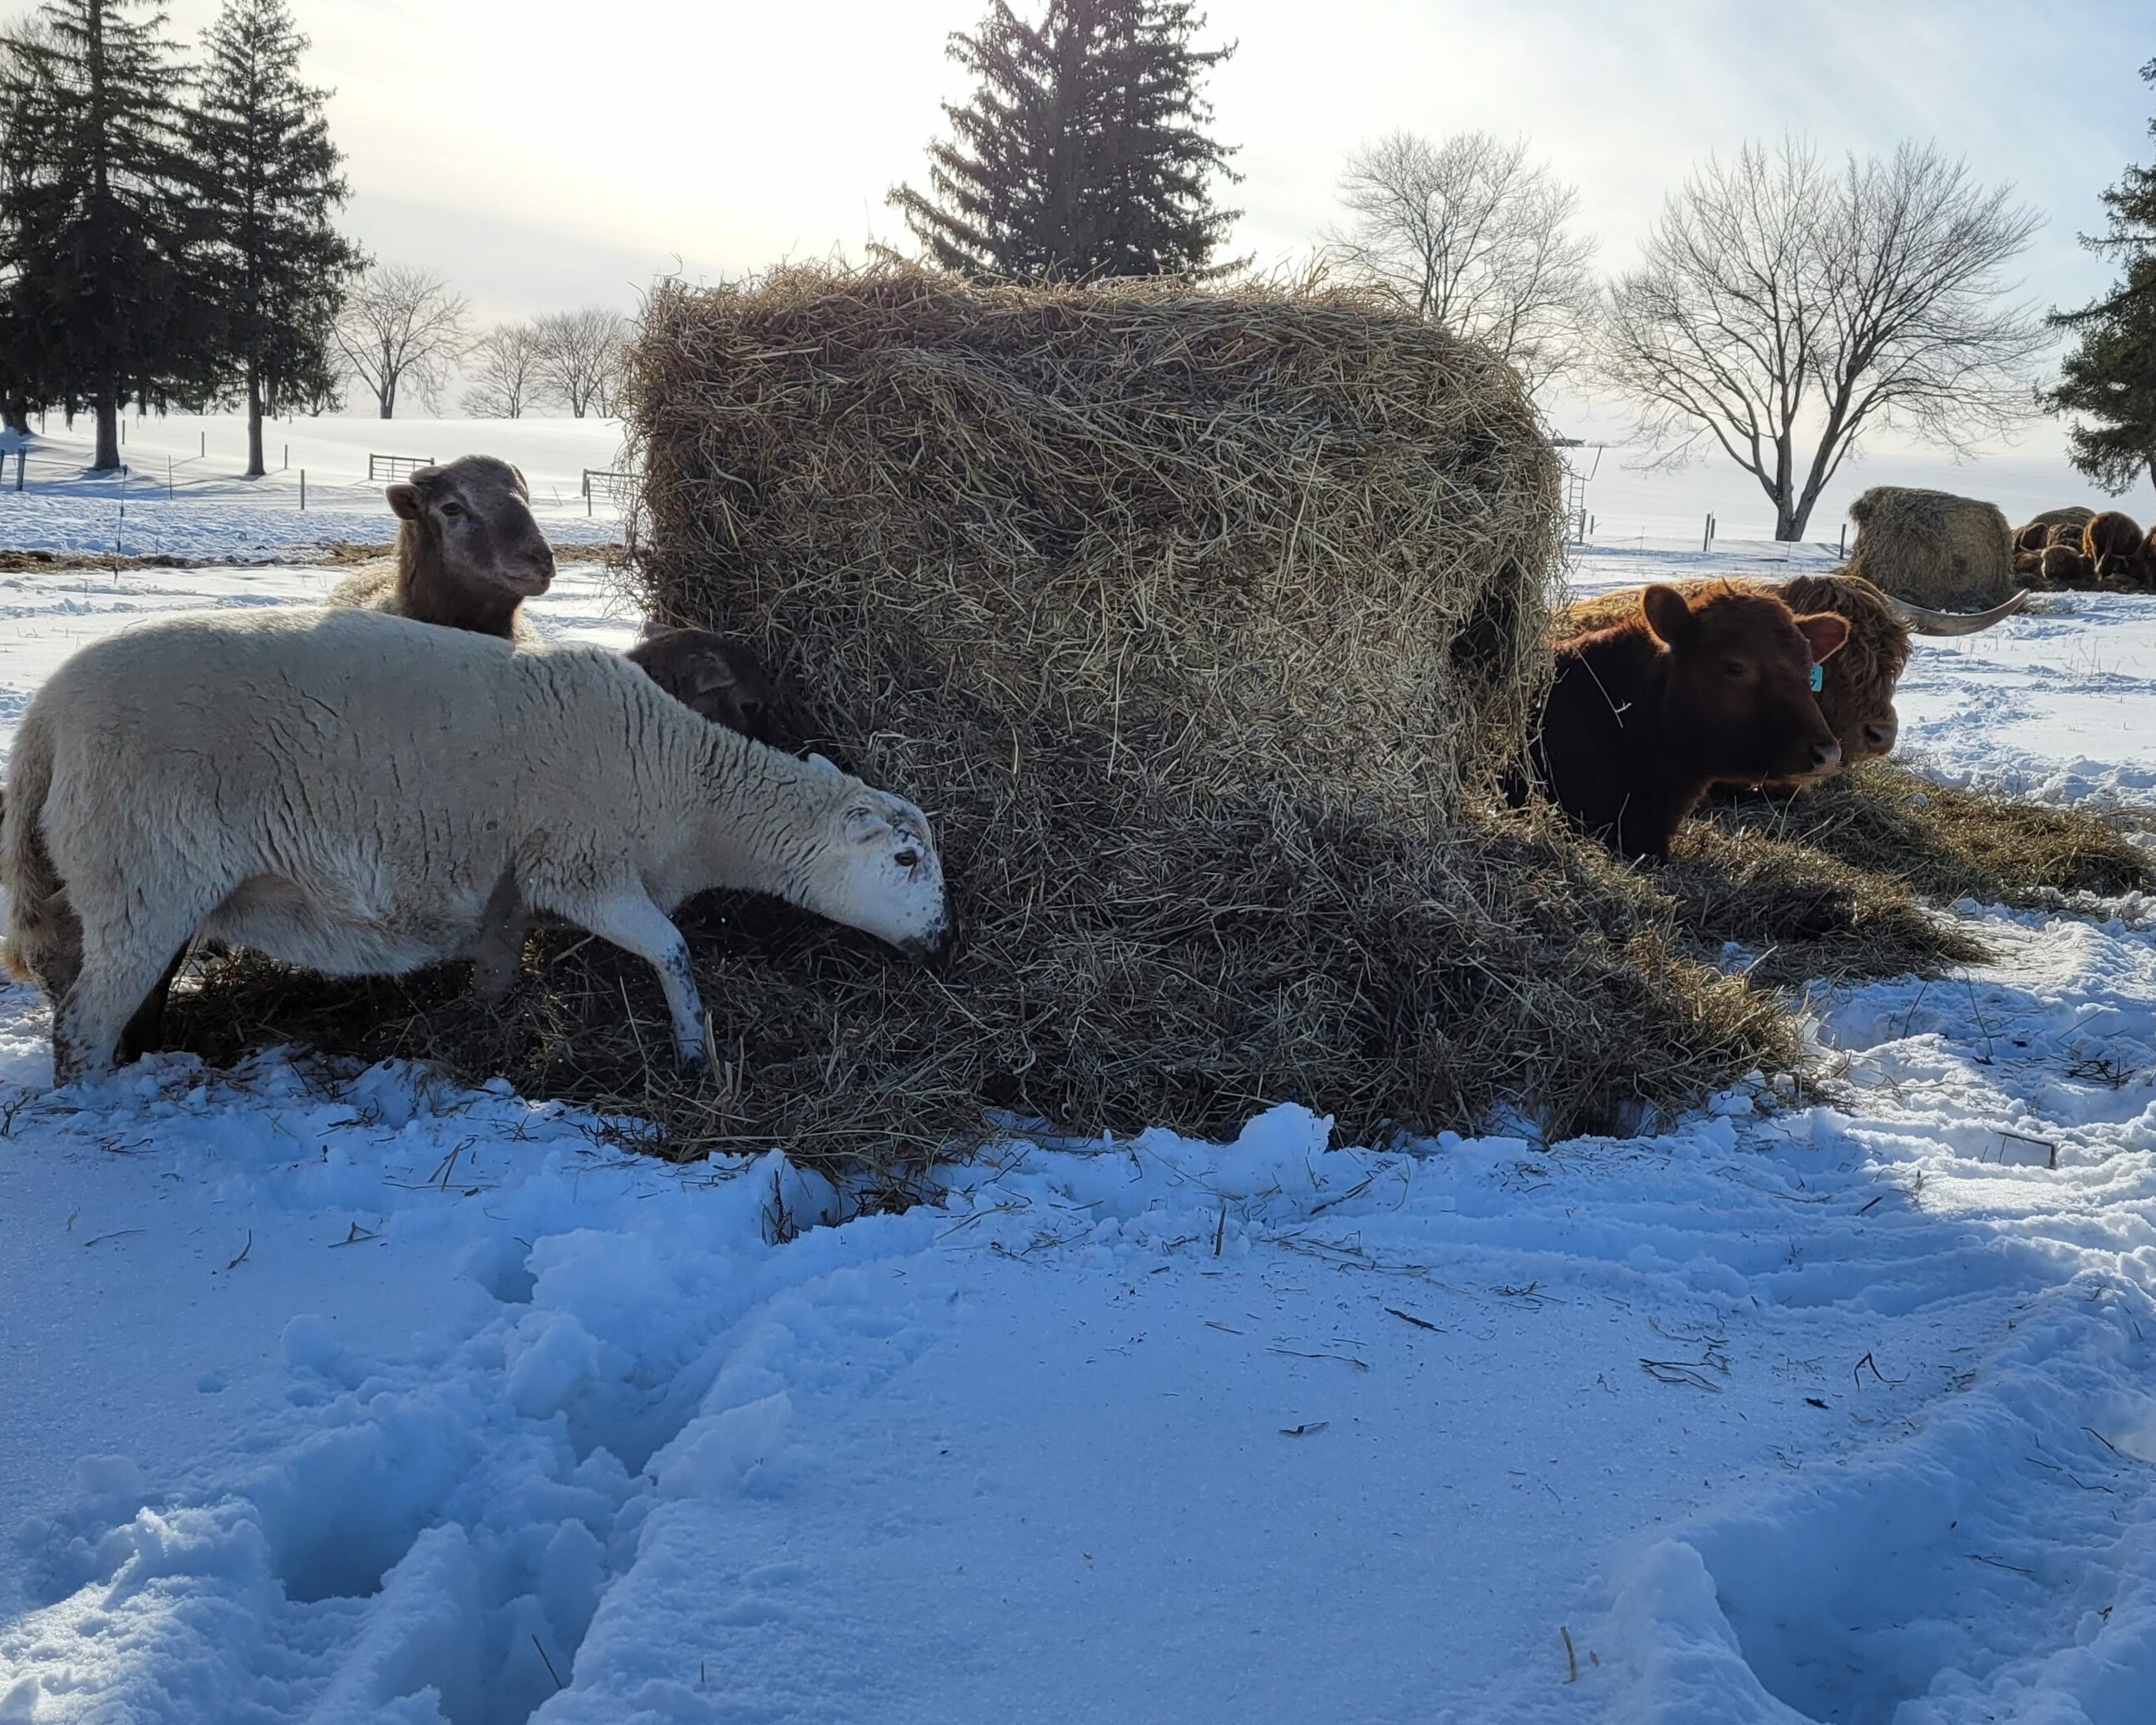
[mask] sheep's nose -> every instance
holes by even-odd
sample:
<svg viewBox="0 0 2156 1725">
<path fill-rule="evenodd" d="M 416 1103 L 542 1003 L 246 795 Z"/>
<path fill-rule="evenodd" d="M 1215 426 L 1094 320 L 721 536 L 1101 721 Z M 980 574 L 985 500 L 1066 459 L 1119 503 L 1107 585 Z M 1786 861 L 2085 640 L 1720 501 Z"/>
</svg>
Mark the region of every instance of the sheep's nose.
<svg viewBox="0 0 2156 1725">
<path fill-rule="evenodd" d="M 1884 755 L 1892 751 L 1898 736 L 1898 721 L 1894 716 L 1866 721 L 1861 728 L 1861 737 L 1866 752 L 1874 755 Z"/>
<path fill-rule="evenodd" d="M 1812 749 L 1813 760 L 1812 771 L 1818 773 L 1830 772 L 1840 766 L 1842 751 L 1837 741 L 1815 744 Z"/>
</svg>

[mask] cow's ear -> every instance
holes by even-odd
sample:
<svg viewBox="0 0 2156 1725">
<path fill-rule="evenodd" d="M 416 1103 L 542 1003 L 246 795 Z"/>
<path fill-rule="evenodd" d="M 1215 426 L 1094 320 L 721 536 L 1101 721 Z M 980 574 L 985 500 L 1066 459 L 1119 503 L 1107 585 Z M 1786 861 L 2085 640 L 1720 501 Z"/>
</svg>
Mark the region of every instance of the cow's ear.
<svg viewBox="0 0 2156 1725">
<path fill-rule="evenodd" d="M 1847 619 L 1835 613 L 1821 613 L 1795 618 L 1796 625 L 1810 644 L 1815 661 L 1824 661 L 1846 643 L 1850 632 L 1850 625 Z"/>
<path fill-rule="evenodd" d="M 1683 645 L 1694 632 L 1694 618 L 1683 594 L 1678 589 L 1665 585 L 1649 586 L 1641 596 L 1642 612 L 1651 631 L 1662 642 L 1673 648 Z"/>
</svg>

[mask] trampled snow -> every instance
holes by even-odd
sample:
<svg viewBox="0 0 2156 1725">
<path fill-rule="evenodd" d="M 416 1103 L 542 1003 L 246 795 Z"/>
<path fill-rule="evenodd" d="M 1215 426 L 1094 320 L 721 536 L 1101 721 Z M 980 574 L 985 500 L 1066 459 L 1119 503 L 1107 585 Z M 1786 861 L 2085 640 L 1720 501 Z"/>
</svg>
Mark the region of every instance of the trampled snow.
<svg viewBox="0 0 2156 1725">
<path fill-rule="evenodd" d="M 952 1171 L 941 1204 L 865 1217 L 773 1155 L 673 1168 L 624 1149 L 619 1123 L 392 1067 L 342 1076 L 282 1052 L 226 1075 L 167 1055 L 92 1089 L 49 1094 L 44 1009 L 31 990 L 0 992 L 0 1721 L 1354 1721 L 1961 1725 L 1995 1719 L 2129 1725 L 2156 1712 L 2156 904 L 2133 899 L 2051 915 L 1974 910 L 1999 958 L 1943 980 L 1814 990 L 1811 1022 L 1835 1076 L 1801 1096 L 1755 1082 L 1649 1136 L 1543 1143 L 1507 1134 L 1332 1149 L 1326 1122 L 1282 1106 L 1219 1146 L 1173 1136 L 1005 1148 Z M 2156 762 L 2137 726 L 2156 649 L 2156 600 L 2065 595 L 1979 638 L 1921 645 L 1902 701 L 1907 743 L 1927 771 L 2064 797 L 2144 795 Z M 219 568 L 0 577 L 0 722 L 74 644 L 156 608 L 305 599 L 328 571 Z M 557 631 L 618 642 L 633 627 L 587 567 L 567 567 L 538 615 Z M 1582 560 L 1582 588 L 1706 566 L 1638 550 Z"/>
</svg>

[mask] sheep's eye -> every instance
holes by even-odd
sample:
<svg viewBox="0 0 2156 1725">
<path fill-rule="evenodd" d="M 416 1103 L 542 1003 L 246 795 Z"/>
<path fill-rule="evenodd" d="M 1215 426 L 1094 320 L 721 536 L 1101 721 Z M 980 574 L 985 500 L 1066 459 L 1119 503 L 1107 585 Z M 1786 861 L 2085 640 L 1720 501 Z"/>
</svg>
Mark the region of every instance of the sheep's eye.
<svg viewBox="0 0 2156 1725">
<path fill-rule="evenodd" d="M 1723 662 L 1722 668 L 1725 675 L 1732 677 L 1741 677 L 1747 674 L 1748 667 L 1743 661 L 1727 660 Z"/>
<path fill-rule="evenodd" d="M 894 856 L 895 862 L 902 868 L 910 870 L 916 866 L 920 860 L 920 853 L 916 850 L 909 848 L 896 852 Z"/>
<path fill-rule="evenodd" d="M 462 516 L 465 512 L 462 506 L 453 501 L 445 501 L 440 506 L 440 511 L 444 517 L 452 519 Z"/>
</svg>

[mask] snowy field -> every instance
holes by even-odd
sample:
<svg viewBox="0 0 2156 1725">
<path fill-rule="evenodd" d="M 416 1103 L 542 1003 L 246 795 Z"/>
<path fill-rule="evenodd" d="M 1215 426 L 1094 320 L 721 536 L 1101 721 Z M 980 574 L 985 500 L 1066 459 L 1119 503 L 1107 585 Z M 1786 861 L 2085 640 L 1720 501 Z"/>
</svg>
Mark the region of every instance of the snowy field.
<svg viewBox="0 0 2156 1725">
<path fill-rule="evenodd" d="M 2156 903 L 2130 900 L 2052 916 L 1969 908 L 2001 957 L 1964 976 L 1815 993 L 1815 1032 L 1840 1076 L 1805 1103 L 1748 1085 L 1656 1137 L 1543 1143 L 1507 1136 L 1329 1150 L 1325 1122 L 1282 1106 L 1219 1147 L 1171 1136 L 1006 1152 L 953 1173 L 942 1204 L 824 1227 L 845 1204 L 773 1157 L 674 1168 L 619 1153 L 576 1111 L 381 1068 L 350 1081 L 277 1054 L 226 1076 L 167 1056 L 95 1089 L 49 1096 L 44 1009 L 28 989 L 0 1000 L 0 1722 L 808 1722 L 1220 1721 L 1674 1725 L 2147 1725 L 2156 1698 Z M 2156 599 L 2071 594 L 1969 641 L 1921 644 L 1902 699 L 1906 750 L 1930 773 L 2055 798 L 2152 796 Z M 155 609 L 308 598 L 330 575 L 300 567 L 0 576 L 0 734 L 52 665 L 80 642 Z M 1712 560 L 1646 545 L 1581 557 L 1578 589 L 1712 568 L 1767 567 L 1781 552 L 1726 544 Z M 634 630 L 589 566 L 567 562 L 538 617 L 557 634 L 620 643 Z"/>
<path fill-rule="evenodd" d="M 326 418 L 264 423 L 266 475 L 254 481 L 242 480 L 247 445 L 244 418 L 223 413 L 127 418 L 122 474 L 91 477 L 85 471 L 95 449 L 90 420 L 80 418 L 70 432 L 56 415 L 30 445 L 23 490 L 17 491 L 14 457 L 0 461 L 0 548 L 247 561 L 309 556 L 325 540 L 378 542 L 393 537 L 396 524 L 382 497 L 386 480 L 368 480 L 369 454 L 447 461 L 469 453 L 490 454 L 516 464 L 526 475 L 535 511 L 559 543 L 619 540 L 621 515 L 609 488 L 585 497 L 583 472 L 618 470 L 623 460 L 620 422 L 610 419 L 532 418 L 497 422 Z"/>
</svg>

